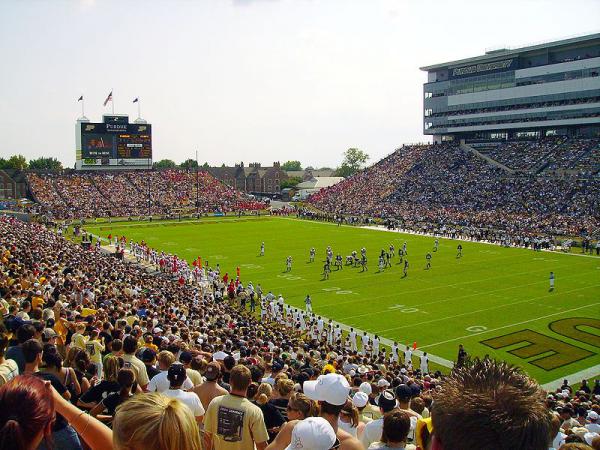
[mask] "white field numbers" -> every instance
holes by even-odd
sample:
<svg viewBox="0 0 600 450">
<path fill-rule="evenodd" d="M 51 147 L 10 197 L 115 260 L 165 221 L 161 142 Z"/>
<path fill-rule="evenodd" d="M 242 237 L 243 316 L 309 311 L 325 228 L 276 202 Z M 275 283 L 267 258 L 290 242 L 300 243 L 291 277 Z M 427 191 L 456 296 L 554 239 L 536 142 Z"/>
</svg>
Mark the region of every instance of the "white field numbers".
<svg viewBox="0 0 600 450">
<path fill-rule="evenodd" d="M 284 274 L 278 274 L 277 277 L 280 278 L 286 279 L 290 281 L 294 281 L 303 280 L 303 278 L 299 276 L 295 276 L 291 274 L 287 273 L 282 273 Z"/>
<path fill-rule="evenodd" d="M 334 292 L 339 295 L 359 295 L 359 294 L 351 290 L 342 290 L 341 288 L 337 287 L 330 287 L 326 288 L 321 289 L 326 292 Z"/>
<path fill-rule="evenodd" d="M 388 308 L 388 309 L 393 310 L 398 310 L 403 313 L 415 313 L 421 311 L 417 308 L 411 307 L 401 304 L 397 304 Z"/>
</svg>

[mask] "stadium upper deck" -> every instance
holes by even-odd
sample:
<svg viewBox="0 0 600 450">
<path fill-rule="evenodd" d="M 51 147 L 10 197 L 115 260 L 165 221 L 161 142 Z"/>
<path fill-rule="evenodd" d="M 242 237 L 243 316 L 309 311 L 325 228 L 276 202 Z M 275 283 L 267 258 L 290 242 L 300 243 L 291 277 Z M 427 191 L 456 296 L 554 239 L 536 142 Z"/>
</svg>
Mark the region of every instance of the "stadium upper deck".
<svg viewBox="0 0 600 450">
<path fill-rule="evenodd" d="M 433 135 L 436 142 L 453 139 L 478 140 L 500 140 L 526 138 L 536 138 L 555 135 L 599 136 L 600 129 L 600 33 L 520 48 L 489 51 L 484 55 L 420 68 L 428 73 L 428 82 L 424 84 L 424 134 Z"/>
</svg>

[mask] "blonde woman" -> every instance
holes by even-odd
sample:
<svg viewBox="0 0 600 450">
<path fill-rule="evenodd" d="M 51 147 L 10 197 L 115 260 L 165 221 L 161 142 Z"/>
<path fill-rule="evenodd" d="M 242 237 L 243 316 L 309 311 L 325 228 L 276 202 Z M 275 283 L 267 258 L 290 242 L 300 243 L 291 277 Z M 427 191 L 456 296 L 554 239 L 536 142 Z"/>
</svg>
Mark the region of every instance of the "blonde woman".
<svg viewBox="0 0 600 450">
<path fill-rule="evenodd" d="M 287 408 L 289 401 L 289 399 L 293 392 L 294 386 L 294 382 L 287 378 L 277 378 L 274 387 L 273 393 L 270 402 L 275 408 L 279 411 L 286 421 L 288 420 L 287 413 Z"/>
<path fill-rule="evenodd" d="M 144 449 L 163 450 L 201 450 L 198 426 L 192 412 L 181 401 L 156 393 L 136 395 L 118 407 L 113 422 L 113 448 L 117 450 L 140 450 Z"/>
<path fill-rule="evenodd" d="M 252 395 L 256 391 L 251 400 L 260 408 L 263 413 L 264 420 L 269 436 L 269 443 L 273 440 L 279 431 L 280 427 L 286 422 L 286 420 L 276 407 L 269 401 L 273 394 L 273 389 L 269 383 L 262 383 L 256 387 L 256 383 L 252 383 L 248 390 L 248 395 Z"/>
<path fill-rule="evenodd" d="M 338 420 L 338 427 L 344 431 L 345 431 L 357 439 L 358 432 L 358 428 L 360 424 L 358 410 L 353 404 L 351 400 L 347 400 L 340 413 Z"/>
<path fill-rule="evenodd" d="M 287 416 L 289 421 L 296 420 L 301 420 L 310 417 L 318 416 L 318 406 L 316 402 L 310 399 L 302 393 L 293 393 L 289 399 L 287 410 Z"/>
<path fill-rule="evenodd" d="M 190 410 L 178 400 L 166 397 L 156 393 L 136 395 L 118 407 L 113 422 L 112 430 L 92 416 L 83 412 L 62 398 L 48 383 L 49 394 L 53 396 L 56 412 L 62 415 L 77 432 L 92 450 L 142 450 L 146 449 L 159 450 L 201 450 L 198 426 Z"/>
</svg>

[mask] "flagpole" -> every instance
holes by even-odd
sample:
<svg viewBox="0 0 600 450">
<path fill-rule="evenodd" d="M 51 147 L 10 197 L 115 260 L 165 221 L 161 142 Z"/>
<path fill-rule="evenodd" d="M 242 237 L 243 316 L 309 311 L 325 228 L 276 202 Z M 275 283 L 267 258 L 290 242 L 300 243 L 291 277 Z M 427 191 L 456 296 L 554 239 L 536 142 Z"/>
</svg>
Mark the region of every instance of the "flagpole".
<svg viewBox="0 0 600 450">
<path fill-rule="evenodd" d="M 85 101 L 83 97 L 82 99 L 82 117 L 85 117 L 84 108 Z"/>
<path fill-rule="evenodd" d="M 114 116 L 114 95 L 113 93 L 114 91 L 111 87 L 111 101 L 112 113 Z"/>
</svg>

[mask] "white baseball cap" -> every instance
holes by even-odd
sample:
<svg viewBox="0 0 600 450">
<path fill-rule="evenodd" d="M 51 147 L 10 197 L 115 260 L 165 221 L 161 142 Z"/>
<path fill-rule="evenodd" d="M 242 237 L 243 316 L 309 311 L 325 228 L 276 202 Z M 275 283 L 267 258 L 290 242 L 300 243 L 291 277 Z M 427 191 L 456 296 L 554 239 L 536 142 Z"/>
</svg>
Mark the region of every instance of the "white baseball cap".
<svg viewBox="0 0 600 450">
<path fill-rule="evenodd" d="M 368 395 L 361 391 L 359 391 L 353 396 L 352 401 L 353 405 L 357 407 L 357 408 L 361 408 L 366 406 L 368 402 Z"/>
<path fill-rule="evenodd" d="M 384 378 L 380 378 L 377 383 L 377 384 L 378 387 L 382 387 L 386 388 L 390 386 L 390 383 Z"/>
<path fill-rule="evenodd" d="M 299 449 L 306 450 L 328 450 L 332 448 L 336 442 L 336 434 L 330 423 L 325 419 L 321 417 L 309 417 L 298 422 L 293 429 L 290 444 L 285 450 L 295 450 Z"/>
<path fill-rule="evenodd" d="M 224 360 L 228 355 L 228 354 L 222 351 L 217 351 L 217 352 L 213 354 L 213 361 L 217 361 Z"/>
<path fill-rule="evenodd" d="M 348 395 L 350 391 L 350 386 L 347 381 L 342 375 L 331 373 L 319 376 L 316 381 L 308 381 L 304 382 L 303 387 L 304 393 L 311 399 L 317 401 L 324 401 L 333 405 L 344 405 L 348 398 Z"/>
<path fill-rule="evenodd" d="M 597 421 L 600 417 L 595 411 L 590 411 L 587 415 L 587 419 L 590 420 Z"/>
<path fill-rule="evenodd" d="M 360 391 L 368 395 L 371 395 L 372 393 L 372 388 L 369 382 L 363 382 L 359 387 L 359 391 Z"/>
</svg>

